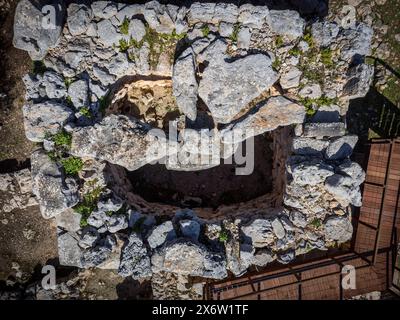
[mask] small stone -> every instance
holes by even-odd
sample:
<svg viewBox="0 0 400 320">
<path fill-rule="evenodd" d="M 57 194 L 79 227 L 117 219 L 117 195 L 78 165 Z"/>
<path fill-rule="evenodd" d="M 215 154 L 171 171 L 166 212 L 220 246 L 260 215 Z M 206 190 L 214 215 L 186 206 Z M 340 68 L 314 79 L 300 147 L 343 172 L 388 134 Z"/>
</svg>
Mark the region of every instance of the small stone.
<svg viewBox="0 0 400 320">
<path fill-rule="evenodd" d="M 299 86 L 300 78 L 302 74 L 302 73 L 299 69 L 295 67 L 291 67 L 288 71 L 282 74 L 280 79 L 280 83 L 283 89 L 285 89 L 294 88 Z"/>
<path fill-rule="evenodd" d="M 139 236 L 135 233 L 131 233 L 127 241 L 122 250 L 121 261 L 118 270 L 118 274 L 124 277 L 132 276 L 132 278 L 137 280 L 149 277 L 151 276 L 152 272 L 151 270 L 150 259 L 147 253 L 147 250 Z"/>
<path fill-rule="evenodd" d="M 186 220 L 181 220 L 179 221 L 180 229 L 184 237 L 186 237 L 195 241 L 197 241 L 199 237 L 200 231 L 200 224 L 197 222 L 193 220 L 188 220 L 184 219 Z"/>
<path fill-rule="evenodd" d="M 325 150 L 329 143 L 329 141 L 316 139 L 313 138 L 297 137 L 292 140 L 293 141 L 292 145 L 294 153 L 300 155 L 318 155 L 322 156 L 322 152 Z"/>
<path fill-rule="evenodd" d="M 356 144 L 358 140 L 358 136 L 354 135 L 347 135 L 342 137 L 341 137 L 331 140 L 328 147 L 327 148 L 325 154 L 326 158 L 330 160 L 337 160 L 346 158 L 350 157 Z"/>
<path fill-rule="evenodd" d="M 176 238 L 176 234 L 173 228 L 172 222 L 171 221 L 167 221 L 155 227 L 154 228 L 150 233 L 147 239 L 149 245 L 151 249 L 154 249 L 160 246 L 166 242 L 174 240 Z"/>
<path fill-rule="evenodd" d="M 79 81 L 72 82 L 69 87 L 68 90 L 68 94 L 75 108 L 86 107 L 89 105 L 88 88 L 88 84 L 86 80 L 77 80 Z"/>
<path fill-rule="evenodd" d="M 306 123 L 304 126 L 304 136 L 307 137 L 315 137 L 319 138 L 326 137 L 332 137 L 343 136 L 345 133 L 345 124 L 342 122 L 336 122 L 334 123 Z"/>
<path fill-rule="evenodd" d="M 299 91 L 299 95 L 303 98 L 307 98 L 312 99 L 320 98 L 322 94 L 322 92 L 321 88 L 319 84 L 312 84 L 314 85 L 310 85 L 306 86 Z"/>
<path fill-rule="evenodd" d="M 334 216 L 329 218 L 328 218 L 324 225 L 324 230 L 326 239 L 330 241 L 338 241 L 339 243 L 343 243 L 351 240 L 353 232 L 353 228 L 351 223 L 348 217 L 344 217 L 342 216 L 338 217 Z"/>
<path fill-rule="evenodd" d="M 90 8 L 83 4 L 72 3 L 68 6 L 67 13 L 67 22 L 68 28 L 71 34 L 71 35 L 75 36 L 79 35 L 83 33 L 87 30 L 93 15 L 91 8 Z"/>
<path fill-rule="evenodd" d="M 274 234 L 276 235 L 278 239 L 282 239 L 284 238 L 286 233 L 284 228 L 279 218 L 275 218 L 272 222 L 272 226 Z"/>
</svg>

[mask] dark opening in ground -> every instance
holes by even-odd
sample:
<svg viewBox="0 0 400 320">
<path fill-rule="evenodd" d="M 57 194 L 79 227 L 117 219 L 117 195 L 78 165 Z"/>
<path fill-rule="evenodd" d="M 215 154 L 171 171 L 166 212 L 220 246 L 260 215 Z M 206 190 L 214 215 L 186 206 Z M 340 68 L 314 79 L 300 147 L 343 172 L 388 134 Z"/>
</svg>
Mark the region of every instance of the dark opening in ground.
<svg viewBox="0 0 400 320">
<path fill-rule="evenodd" d="M 127 172 L 128 177 L 132 184 L 133 188 L 133 192 L 141 196 L 146 200 L 150 202 L 157 202 L 184 207 L 210 207 L 215 208 L 220 205 L 224 205 L 248 201 L 257 197 L 271 192 L 273 183 L 272 178 L 272 162 L 273 158 L 272 139 L 271 134 L 265 134 L 254 137 L 254 171 L 249 175 L 236 175 L 236 168 L 244 165 L 230 164 L 224 164 L 222 159 L 220 166 L 205 170 L 188 172 L 167 170 L 163 164 L 147 165 L 135 171 Z"/>
</svg>

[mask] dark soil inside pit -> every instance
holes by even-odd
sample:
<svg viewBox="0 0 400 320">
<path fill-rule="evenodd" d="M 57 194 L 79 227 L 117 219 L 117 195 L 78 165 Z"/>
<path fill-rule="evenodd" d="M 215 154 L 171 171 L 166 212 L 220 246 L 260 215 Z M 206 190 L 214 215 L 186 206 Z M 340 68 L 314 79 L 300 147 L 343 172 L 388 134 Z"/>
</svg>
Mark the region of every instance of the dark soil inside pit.
<svg viewBox="0 0 400 320">
<path fill-rule="evenodd" d="M 248 201 L 264 194 L 271 193 L 273 184 L 272 177 L 272 164 L 273 152 L 271 147 L 272 139 L 269 135 L 261 135 L 254 138 L 254 171 L 249 175 L 236 175 L 236 168 L 245 166 L 244 165 L 232 164 L 225 164 L 222 158 L 219 166 L 205 170 L 188 172 L 167 170 L 163 164 L 147 165 L 135 171 L 127 173 L 133 187 L 133 192 L 141 196 L 146 200 L 150 202 L 157 202 L 184 207 L 211 207 L 215 208 L 220 205 L 224 205 Z"/>
</svg>

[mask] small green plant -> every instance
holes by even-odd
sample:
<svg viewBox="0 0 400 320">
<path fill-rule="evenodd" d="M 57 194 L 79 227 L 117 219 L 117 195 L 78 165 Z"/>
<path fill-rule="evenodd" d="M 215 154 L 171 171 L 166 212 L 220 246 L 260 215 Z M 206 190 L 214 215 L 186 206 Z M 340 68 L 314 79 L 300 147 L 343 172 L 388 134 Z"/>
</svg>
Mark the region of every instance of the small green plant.
<svg viewBox="0 0 400 320">
<path fill-rule="evenodd" d="M 220 242 L 224 242 L 228 241 L 229 235 L 228 231 L 224 229 L 222 229 L 219 234 L 219 240 Z"/>
<path fill-rule="evenodd" d="M 275 70 L 279 70 L 281 65 L 281 60 L 280 62 L 279 58 L 275 57 L 275 59 L 273 63 L 272 62 L 272 66 Z"/>
<path fill-rule="evenodd" d="M 69 96 L 67 96 L 66 99 L 66 103 L 69 107 L 73 107 L 73 105 L 72 98 Z"/>
<path fill-rule="evenodd" d="M 109 105 L 110 101 L 110 99 L 108 95 L 102 97 L 98 99 L 99 105 L 99 111 L 104 115 L 106 110 Z"/>
<path fill-rule="evenodd" d="M 278 48 L 282 46 L 284 43 L 283 37 L 280 35 L 278 35 L 275 40 L 275 44 L 277 48 L 278 46 Z"/>
<path fill-rule="evenodd" d="M 129 24 L 130 24 L 129 20 L 125 17 L 119 29 L 122 34 L 127 35 L 129 34 Z"/>
<path fill-rule="evenodd" d="M 97 203 L 100 197 L 103 190 L 101 187 L 96 187 L 91 191 L 89 192 L 84 195 L 82 201 L 73 208 L 75 212 L 81 214 L 81 218 L 80 223 L 81 227 L 87 226 L 87 219 L 90 215 L 97 207 Z M 95 183 L 95 181 L 92 182 Z"/>
<path fill-rule="evenodd" d="M 201 30 L 204 37 L 208 37 L 209 33 L 210 33 L 210 29 L 208 24 L 206 24 L 202 26 Z"/>
<path fill-rule="evenodd" d="M 369 65 L 374 65 L 375 63 L 375 59 L 372 57 L 366 57 L 365 59 L 365 63 Z"/>
<path fill-rule="evenodd" d="M 311 32 L 309 29 L 307 29 L 303 37 L 303 41 L 304 41 L 308 44 L 309 48 L 313 48 L 314 47 L 314 43 Z"/>
<path fill-rule="evenodd" d="M 43 74 L 47 69 L 47 68 L 44 63 L 44 62 L 40 60 L 35 60 L 37 61 L 33 61 L 32 66 L 32 70 L 33 74 L 38 75 L 43 75 Z"/>
<path fill-rule="evenodd" d="M 59 156 L 56 151 L 52 150 L 54 151 L 51 151 L 47 152 L 47 154 L 51 160 L 55 162 L 59 160 Z"/>
<path fill-rule="evenodd" d="M 312 226 L 318 229 L 319 228 L 320 228 L 322 224 L 320 219 L 316 218 L 314 218 L 311 223 Z"/>
<path fill-rule="evenodd" d="M 93 118 L 92 117 L 92 113 L 90 109 L 91 108 L 85 107 L 83 107 L 79 109 L 80 114 L 85 117 L 89 119 Z"/>
<path fill-rule="evenodd" d="M 130 46 L 129 42 L 125 39 L 120 39 L 119 42 L 119 49 L 122 53 L 123 52 L 127 51 L 130 47 Z"/>
<path fill-rule="evenodd" d="M 333 65 L 332 56 L 332 52 L 330 48 L 325 48 L 321 50 L 321 61 L 325 66 L 330 67 Z"/>
<path fill-rule="evenodd" d="M 297 56 L 301 55 L 302 51 L 299 48 L 295 47 L 291 49 L 290 48 L 289 53 L 290 55 Z"/>
<path fill-rule="evenodd" d="M 240 25 L 239 23 L 235 23 L 234 28 L 233 26 L 233 31 L 229 38 L 232 42 L 236 43 L 238 39 L 239 29 L 240 31 Z"/>
<path fill-rule="evenodd" d="M 71 156 L 60 161 L 67 175 L 76 175 L 82 170 L 83 166 L 83 162 L 80 158 L 74 157 Z"/>
<path fill-rule="evenodd" d="M 53 141 L 56 147 L 68 147 L 70 146 L 72 141 L 72 134 L 64 130 L 62 130 L 50 137 L 48 138 L 52 141 Z"/>
<path fill-rule="evenodd" d="M 66 77 L 65 79 L 64 77 L 64 82 L 67 89 L 68 89 L 72 82 L 73 82 L 73 78 L 70 78 Z"/>
</svg>

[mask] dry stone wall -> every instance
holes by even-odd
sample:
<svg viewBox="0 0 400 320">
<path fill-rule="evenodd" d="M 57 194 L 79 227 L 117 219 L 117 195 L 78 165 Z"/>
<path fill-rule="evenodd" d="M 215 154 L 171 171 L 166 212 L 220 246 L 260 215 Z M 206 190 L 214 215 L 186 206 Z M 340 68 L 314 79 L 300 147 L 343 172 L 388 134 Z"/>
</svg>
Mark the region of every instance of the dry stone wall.
<svg viewBox="0 0 400 320">
<path fill-rule="evenodd" d="M 365 178 L 362 168 L 349 159 L 358 137 L 346 134 L 344 118 L 350 100 L 367 94 L 374 69 L 364 61 L 369 52 L 372 35 L 371 28 L 361 23 L 348 28 L 329 21 L 307 21 L 294 10 L 273 10 L 263 6 L 195 2 L 189 8 L 161 4 L 156 1 L 134 5 L 105 1 L 94 2 L 90 5 L 71 3 L 66 9 L 60 1 L 53 1 L 57 10 L 56 28 L 44 31 L 38 21 L 43 15 L 30 0 L 20 0 L 16 11 L 14 45 L 28 52 L 39 70 L 25 76 L 26 100 L 24 115 L 26 135 L 30 140 L 41 143 L 42 147 L 32 155 L 33 190 L 45 218 L 55 217 L 58 225 L 58 245 L 61 264 L 84 268 L 95 267 L 116 269 L 122 275 L 140 279 L 171 272 L 183 277 L 191 276 L 218 279 L 226 278 L 230 272 L 236 276 L 244 274 L 250 266 L 264 267 L 275 261 L 285 264 L 314 249 L 325 250 L 349 241 L 352 237 L 351 206 L 361 206 L 360 186 Z M 171 147 L 169 153 L 209 154 L 190 139 L 199 133 L 183 127 L 183 141 L 157 140 L 149 134 L 152 127 L 140 119 L 121 114 L 104 116 L 104 110 L 122 83 L 132 82 L 134 78 L 151 80 L 153 76 L 172 79 L 172 91 L 180 114 L 177 121 L 187 118 L 194 122 L 200 115 L 199 102 L 204 103 L 216 127 L 210 145 L 230 145 L 228 156 L 235 152 L 238 141 L 284 126 L 294 125 L 295 136 L 286 168 L 287 180 L 283 207 L 255 216 L 247 216 L 210 221 L 198 218 L 192 209 L 178 210 L 173 219 L 148 215 L 129 207 L 109 189 L 104 170 L 107 164 L 117 164 L 131 171 L 165 156 L 160 145 L 166 141 Z M 173 170 L 199 170 L 205 168 L 198 163 L 187 166 L 175 162 Z M 24 19 L 33 15 L 38 19 Z"/>
</svg>

